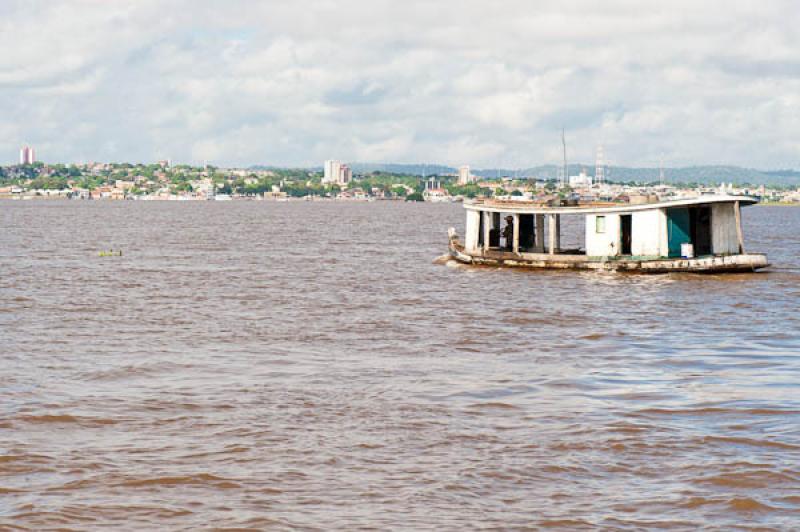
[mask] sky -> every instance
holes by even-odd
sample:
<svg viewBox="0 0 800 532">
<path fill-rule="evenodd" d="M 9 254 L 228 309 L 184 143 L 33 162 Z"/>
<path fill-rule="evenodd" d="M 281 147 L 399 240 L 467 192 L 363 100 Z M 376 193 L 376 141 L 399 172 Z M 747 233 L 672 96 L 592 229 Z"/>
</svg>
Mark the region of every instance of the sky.
<svg viewBox="0 0 800 532">
<path fill-rule="evenodd" d="M 39 159 L 48 162 L 124 161 L 149 162 L 165 159 L 189 164 L 319 166 L 325 161 L 468 164 L 476 168 L 521 168 L 561 161 L 561 127 L 565 128 L 569 161 L 592 162 L 599 144 L 612 165 L 633 166 L 728 164 L 765 169 L 800 168 L 800 4 L 794 1 L 632 1 L 313 0 L 217 1 L 193 0 L 1 0 L 0 17 L 0 164 L 16 163 L 22 144 L 34 145 Z"/>
</svg>

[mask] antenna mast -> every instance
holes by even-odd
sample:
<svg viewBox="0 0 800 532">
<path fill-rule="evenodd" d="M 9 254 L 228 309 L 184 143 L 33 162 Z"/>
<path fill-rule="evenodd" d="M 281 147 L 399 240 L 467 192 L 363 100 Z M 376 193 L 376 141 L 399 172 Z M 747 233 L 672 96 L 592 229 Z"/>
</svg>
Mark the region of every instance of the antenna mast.
<svg viewBox="0 0 800 532">
<path fill-rule="evenodd" d="M 596 159 L 595 180 L 595 185 L 600 185 L 604 184 L 605 180 L 605 164 L 604 149 L 602 145 L 599 145 L 597 149 Z"/>
<path fill-rule="evenodd" d="M 563 158 L 563 170 L 561 178 L 560 186 L 563 188 L 567 183 L 569 178 L 567 172 L 568 172 L 567 159 L 566 145 L 565 138 L 565 131 L 562 126 L 562 136 Z"/>
</svg>

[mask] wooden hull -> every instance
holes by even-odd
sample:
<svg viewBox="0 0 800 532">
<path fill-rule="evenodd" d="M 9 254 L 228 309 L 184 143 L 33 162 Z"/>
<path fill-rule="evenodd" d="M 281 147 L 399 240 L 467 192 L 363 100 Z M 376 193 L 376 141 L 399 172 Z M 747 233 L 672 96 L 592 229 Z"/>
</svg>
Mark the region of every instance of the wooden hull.
<svg viewBox="0 0 800 532">
<path fill-rule="evenodd" d="M 453 259 L 466 264 L 508 267 L 531 268 L 535 269 L 621 271 L 647 273 L 658 273 L 683 272 L 707 273 L 751 272 L 770 266 L 765 254 L 745 254 L 718 256 L 706 256 L 689 259 L 683 258 L 645 258 L 623 257 L 615 258 L 589 257 L 585 255 L 567 254 L 526 253 L 515 254 L 507 251 L 491 250 L 486 252 L 468 253 L 459 245 L 451 241 L 450 246 L 450 254 Z"/>
</svg>

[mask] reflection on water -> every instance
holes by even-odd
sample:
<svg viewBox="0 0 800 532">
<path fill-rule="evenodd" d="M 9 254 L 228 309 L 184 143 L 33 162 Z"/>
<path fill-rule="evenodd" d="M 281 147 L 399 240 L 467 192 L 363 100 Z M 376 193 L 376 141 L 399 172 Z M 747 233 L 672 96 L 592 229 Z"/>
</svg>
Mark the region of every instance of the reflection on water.
<svg viewBox="0 0 800 532">
<path fill-rule="evenodd" d="M 800 209 L 754 207 L 743 210 L 749 250 L 768 252 L 775 267 L 771 273 L 727 276 L 644 276 L 604 273 L 531 272 L 432 264 L 445 248 L 448 225 L 462 230 L 463 214 L 459 205 L 303 203 L 210 203 L 0 202 L 0 399 L 0 526 L 88 528 L 308 527 L 327 528 L 471 528 L 480 526 L 580 528 L 794 528 L 800 508 L 800 338 L 798 331 Z M 124 257 L 97 257 L 99 249 L 123 248 Z"/>
</svg>

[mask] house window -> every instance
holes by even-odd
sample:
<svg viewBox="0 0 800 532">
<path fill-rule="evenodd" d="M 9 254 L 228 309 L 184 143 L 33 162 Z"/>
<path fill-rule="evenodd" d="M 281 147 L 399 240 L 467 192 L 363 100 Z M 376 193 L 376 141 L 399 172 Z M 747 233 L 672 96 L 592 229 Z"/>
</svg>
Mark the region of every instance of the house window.
<svg viewBox="0 0 800 532">
<path fill-rule="evenodd" d="M 596 233 L 605 233 L 606 231 L 606 217 L 604 216 L 596 216 L 595 221 L 596 219 Z"/>
</svg>

